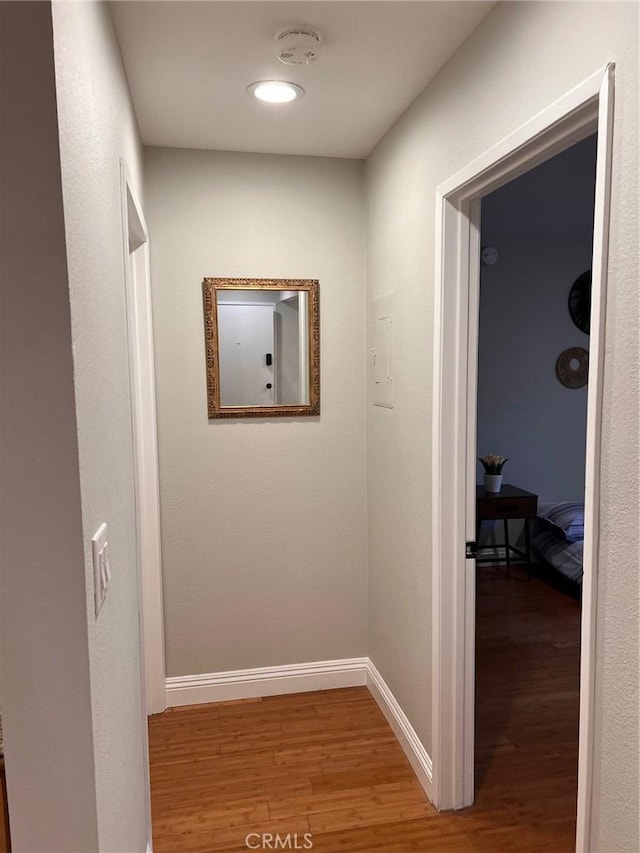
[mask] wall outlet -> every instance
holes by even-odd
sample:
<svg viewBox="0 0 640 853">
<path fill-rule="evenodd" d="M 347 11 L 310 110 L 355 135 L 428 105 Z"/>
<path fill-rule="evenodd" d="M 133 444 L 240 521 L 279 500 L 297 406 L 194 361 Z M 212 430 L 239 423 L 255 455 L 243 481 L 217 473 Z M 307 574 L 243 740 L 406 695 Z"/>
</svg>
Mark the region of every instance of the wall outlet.
<svg viewBox="0 0 640 853">
<path fill-rule="evenodd" d="M 109 562 L 109 557 L 107 533 L 107 526 L 104 522 L 98 529 L 92 538 L 92 550 L 94 578 L 95 616 L 98 617 L 106 596 L 111 577 Z"/>
</svg>

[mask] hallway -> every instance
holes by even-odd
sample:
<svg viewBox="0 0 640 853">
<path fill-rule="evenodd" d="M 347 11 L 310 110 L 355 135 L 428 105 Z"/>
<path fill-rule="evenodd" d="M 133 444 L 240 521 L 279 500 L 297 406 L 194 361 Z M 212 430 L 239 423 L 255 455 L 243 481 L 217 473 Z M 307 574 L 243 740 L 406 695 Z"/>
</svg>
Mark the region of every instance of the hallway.
<svg viewBox="0 0 640 853">
<path fill-rule="evenodd" d="M 515 573 L 508 582 L 485 571 L 478 585 L 478 632 L 477 805 L 463 812 L 439 814 L 429 803 L 383 716 L 366 687 L 334 690 L 171 709 L 150 719 L 150 736 L 154 850 L 158 853 L 206 853 L 210 851 L 245 851 L 261 843 L 261 833 L 297 836 L 298 850 L 309 840 L 315 851 L 384 851 L 402 853 L 413 851 L 572 851 L 574 842 L 576 790 L 579 604 L 536 578 L 530 585 Z"/>
</svg>

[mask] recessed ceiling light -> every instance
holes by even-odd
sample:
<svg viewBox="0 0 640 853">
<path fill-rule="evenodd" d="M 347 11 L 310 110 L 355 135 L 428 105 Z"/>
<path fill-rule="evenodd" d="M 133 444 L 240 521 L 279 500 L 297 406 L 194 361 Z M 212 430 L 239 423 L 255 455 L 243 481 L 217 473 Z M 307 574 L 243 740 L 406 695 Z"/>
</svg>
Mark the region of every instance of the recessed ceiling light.
<svg viewBox="0 0 640 853">
<path fill-rule="evenodd" d="M 304 89 L 300 86 L 293 83 L 281 81 L 258 81 L 248 86 L 247 91 L 259 100 L 269 103 L 278 104 L 291 102 L 302 98 L 304 94 Z"/>
</svg>

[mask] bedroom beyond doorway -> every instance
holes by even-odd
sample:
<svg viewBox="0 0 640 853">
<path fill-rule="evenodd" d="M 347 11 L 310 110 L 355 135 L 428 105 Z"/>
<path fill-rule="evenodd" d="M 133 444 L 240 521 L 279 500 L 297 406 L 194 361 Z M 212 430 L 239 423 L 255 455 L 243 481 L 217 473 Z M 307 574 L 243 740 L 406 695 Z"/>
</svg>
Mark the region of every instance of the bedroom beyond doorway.
<svg viewBox="0 0 640 853">
<path fill-rule="evenodd" d="M 575 847 L 580 680 L 580 609 L 583 555 L 590 307 L 597 136 L 592 135 L 484 197 L 481 204 L 480 277 L 477 392 L 476 607 L 476 642 L 475 788 L 477 801 L 483 802 L 486 787 L 497 775 L 509 789 L 527 777 L 536 791 L 543 782 L 543 812 L 554 815 L 566 838 L 557 838 L 554 849 L 572 851 Z M 530 794 L 513 801 L 516 811 L 523 808 Z"/>
</svg>

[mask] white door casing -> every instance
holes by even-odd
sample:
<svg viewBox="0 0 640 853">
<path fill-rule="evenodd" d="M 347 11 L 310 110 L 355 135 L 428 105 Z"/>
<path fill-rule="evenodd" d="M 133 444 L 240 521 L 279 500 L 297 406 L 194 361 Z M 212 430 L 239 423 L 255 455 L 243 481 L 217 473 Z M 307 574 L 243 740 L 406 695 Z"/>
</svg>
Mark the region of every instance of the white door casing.
<svg viewBox="0 0 640 853">
<path fill-rule="evenodd" d="M 589 135 L 598 132 L 592 280 L 591 330 L 587 419 L 584 569 L 582 596 L 580 730 L 576 851 L 588 851 L 592 775 L 593 721 L 598 539 L 599 523 L 600 433 L 604 347 L 604 330 L 613 117 L 614 65 L 609 63 L 438 187 L 436 195 L 435 354 L 433 471 L 433 679 L 432 686 L 433 722 L 432 754 L 434 804 L 441 809 L 460 808 L 473 802 L 473 763 L 475 619 L 474 607 L 475 561 L 465 559 L 465 542 L 475 539 L 475 500 L 470 487 L 475 481 L 475 454 L 479 272 L 479 199 Z"/>
<path fill-rule="evenodd" d="M 141 722 L 146 808 L 147 849 L 152 850 L 149 755 L 147 715 L 166 710 L 166 691 L 160 531 L 160 519 L 154 360 L 148 234 L 141 208 L 135 196 L 127 165 L 122 159 L 120 165 L 122 224 L 129 363 L 136 526 L 136 561 L 139 627 Z"/>
<path fill-rule="evenodd" d="M 123 234 L 125 254 L 126 295 L 133 436 L 136 510 L 136 526 L 138 551 L 139 603 L 147 714 L 158 713 L 166 709 L 166 684 L 162 584 L 160 511 L 153 332 L 148 232 L 140 204 L 135 196 L 126 163 L 121 159 L 121 179 Z"/>
</svg>

